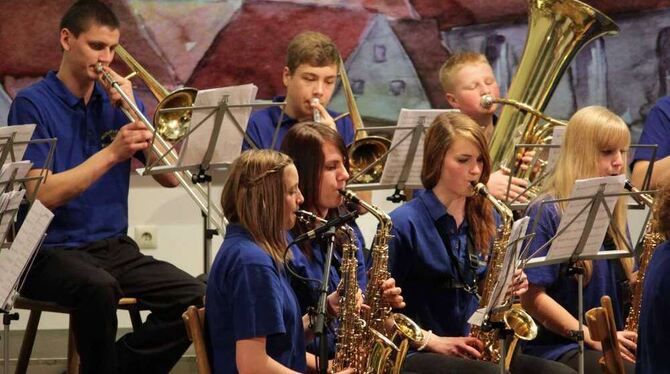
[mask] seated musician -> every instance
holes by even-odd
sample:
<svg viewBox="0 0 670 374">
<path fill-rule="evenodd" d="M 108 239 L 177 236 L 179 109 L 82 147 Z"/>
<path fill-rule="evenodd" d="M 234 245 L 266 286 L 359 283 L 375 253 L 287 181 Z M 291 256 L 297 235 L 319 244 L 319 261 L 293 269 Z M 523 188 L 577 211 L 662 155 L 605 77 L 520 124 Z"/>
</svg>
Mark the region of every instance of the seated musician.
<svg viewBox="0 0 670 374">
<path fill-rule="evenodd" d="M 292 157 L 300 176 L 300 188 L 305 198 L 299 208 L 308 211 L 323 219 L 329 220 L 348 212 L 339 190 L 344 189 L 349 178 L 346 150 L 341 136 L 330 127 L 308 123 L 302 123 L 296 125 L 289 130 L 281 146 L 281 151 Z M 322 237 L 299 243 L 291 248 L 293 256 L 289 265 L 299 276 L 320 280 L 323 272 L 327 241 Z M 292 278 L 291 282 L 296 293 L 303 313 L 310 307 L 315 307 L 318 299 L 319 283 Z M 336 291 L 341 278 L 340 267 L 342 246 L 350 238 L 345 234 L 338 232 L 330 274 L 329 292 Z M 363 254 L 364 241 L 360 230 L 355 222 L 349 222 L 356 234 L 358 268 L 357 277 L 360 289 L 365 289 L 367 283 L 366 266 Z M 398 308 L 405 307 L 399 290 L 392 279 L 384 281 L 383 288 L 386 302 Z M 298 221 L 291 231 L 293 239 L 321 224 L 307 223 Z M 334 352 L 334 333 L 329 333 L 329 349 L 331 356 Z M 316 352 L 316 347 L 310 346 L 308 350 Z"/>
<path fill-rule="evenodd" d="M 617 115 L 602 107 L 592 106 L 581 109 L 573 115 L 567 126 L 559 159 L 552 175 L 544 187 L 544 192 L 536 200 L 568 198 L 576 180 L 597 177 L 625 174 L 625 161 L 630 141 L 630 135 L 627 125 Z M 538 337 L 527 344 L 524 352 L 564 363 L 577 369 L 579 357 L 577 342 L 569 337 L 569 331 L 578 329 L 577 311 L 578 307 L 577 292 L 578 283 L 575 275 L 566 275 L 566 264 L 539 267 L 526 270 L 530 284 L 529 291 L 522 296 L 523 306 L 542 326 Z M 619 260 L 602 260 L 584 261 L 580 263 L 584 270 L 584 286 L 583 291 L 584 311 L 600 306 L 600 296 L 609 295 L 612 300 L 617 329 L 621 330 L 623 326 L 623 288 L 627 286 L 626 281 L 632 279 L 632 258 L 623 258 Z M 533 220 L 537 220 L 537 228 L 528 253 L 533 253 L 555 235 L 565 204 L 546 205 L 538 217 L 537 213 L 541 204 L 535 203 L 530 206 L 528 214 L 531 218 L 530 228 L 535 227 Z M 626 207 L 623 198 L 617 201 L 606 237 L 601 250 L 626 249 Z M 618 331 L 619 345 L 628 374 L 634 371 L 636 332 Z M 598 364 L 602 349 L 600 342 L 592 340 L 586 328 L 584 332 L 585 354 L 585 372 L 592 373 L 600 371 Z M 538 256 L 546 255 L 548 248 L 538 252 Z"/>
<path fill-rule="evenodd" d="M 308 316 L 301 313 L 297 298 L 290 285 L 284 262 L 284 253 L 286 246 L 286 231 L 294 226 L 296 219 L 295 212 L 303 201 L 298 184 L 298 173 L 290 157 L 272 150 L 252 150 L 243 153 L 234 163 L 224 187 L 221 199 L 224 214 L 229 221 L 222 246 L 217 254 L 210 273 L 207 291 L 207 307 L 206 320 L 209 355 L 214 373 L 277 373 L 302 372 L 315 367 L 313 356 L 305 353 L 305 339 L 311 335 Z M 336 313 L 338 295 L 334 293 L 328 297 L 329 313 Z"/>
<path fill-rule="evenodd" d="M 467 321 L 478 307 L 477 283 L 486 276 L 486 267 L 480 263 L 485 259 L 496 236 L 496 217 L 490 203 L 481 197 L 473 195 L 472 183 L 487 183 L 491 166 L 483 130 L 471 118 L 461 113 L 446 113 L 438 116 L 426 132 L 421 177 L 426 192 L 390 213 L 394 226 L 390 243 L 390 271 L 402 291 L 407 305 L 403 312 L 427 330 L 424 341 L 415 347 L 418 353 L 408 356 L 403 369 L 411 372 L 438 373 L 464 372 L 471 373 L 499 373 L 498 365 L 476 359 L 482 357 L 483 342 L 470 335 L 470 326 Z M 561 364 L 518 354 L 512 362 L 510 369 L 512 373 L 535 372 L 572 373 L 572 370 Z M 515 273 L 513 284 L 508 294 L 519 295 L 526 291 L 528 285 L 525 274 L 520 270 Z"/>
<path fill-rule="evenodd" d="M 471 52 L 462 52 L 451 55 L 442 66 L 439 73 L 441 84 L 445 93 L 445 98 L 450 107 L 459 110 L 473 119 L 484 131 L 487 142 L 491 140 L 496 120 L 495 112 L 497 108 L 497 103 L 486 109 L 481 104 L 481 96 L 490 95 L 497 99 L 501 93 L 492 69 L 486 57 L 482 54 Z M 487 188 L 498 199 L 505 200 L 509 181 L 509 175 L 501 169 L 492 172 L 487 183 Z M 524 179 L 513 177 L 509 186 L 509 199 L 515 199 L 521 193 L 528 184 Z M 532 161 L 532 153 L 527 153 L 524 160 L 528 162 Z M 526 196 L 522 194 L 517 200 L 522 203 L 527 201 Z"/>
<path fill-rule="evenodd" d="M 640 144 L 657 145 L 654 165 L 649 185 L 650 189 L 657 189 L 663 184 L 661 183 L 670 179 L 670 96 L 664 96 L 658 100 L 648 113 L 639 141 Z M 643 148 L 639 148 L 635 150 L 631 164 L 631 181 L 636 186 L 641 186 L 650 164 L 652 153 L 651 149 Z"/>
<path fill-rule="evenodd" d="M 132 157 L 150 161 L 154 156 L 149 147 L 153 134 L 140 122 L 128 120 L 121 110 L 114 108 L 122 95 L 100 83 L 101 75 L 96 68 L 99 63 L 115 79 L 130 98 L 134 97 L 131 83 L 108 68 L 120 39 L 119 20 L 110 8 L 102 2 L 87 0 L 74 3 L 65 13 L 60 22 L 59 43 L 62 53 L 59 69 L 48 73 L 45 78 L 18 93 L 12 104 L 8 118 L 8 125 L 37 124 L 32 139 L 57 138 L 52 165 L 45 165 L 50 148 L 47 143 L 29 145 L 24 156 L 34 164 L 28 176 L 37 176 L 47 167 L 48 179 L 39 188 L 37 198 L 55 214 L 42 247 L 38 252 L 22 289 L 23 296 L 57 303 L 74 309 L 72 329 L 81 361 L 81 373 L 164 373 L 170 370 L 190 344 L 180 316 L 189 305 L 202 306 L 204 284 L 172 265 L 141 253 L 136 243 L 128 235 L 128 195 Z M 153 312 L 146 323 L 132 333 L 126 334 L 115 344 L 117 329 L 117 303 L 123 297 L 134 297 Z M 173 187 L 179 183 L 171 173 L 153 176 L 162 186 Z M 135 98 L 138 107 L 143 108 L 142 103 Z"/>
<path fill-rule="evenodd" d="M 246 132 L 257 148 L 268 148 L 279 149 L 286 134 L 291 127 L 297 123 L 307 121 L 314 121 L 314 110 L 319 112 L 320 122 L 330 126 L 339 132 L 347 146 L 353 142 L 355 133 L 352 122 L 348 116 L 334 121 L 338 114 L 326 109 L 335 89 L 337 80 L 339 57 L 339 52 L 330 38 L 320 33 L 308 31 L 299 34 L 293 38 L 288 47 L 285 66 L 282 72 L 283 83 L 286 88 L 286 96 L 273 98 L 277 102 L 286 101 L 286 105 L 283 115 L 280 106 L 273 106 L 254 112 L 249 120 Z M 245 138 L 242 148 L 244 150 L 252 148 Z M 318 99 L 317 103 L 312 99 Z"/>
<path fill-rule="evenodd" d="M 670 344 L 670 323 L 667 318 L 670 313 L 670 299 L 668 295 L 670 288 L 670 242 L 666 240 L 655 249 L 644 276 L 644 280 L 639 324 L 636 369 L 636 374 L 651 374 L 670 373 L 670 363 L 668 359 L 667 348 Z M 670 185 L 666 182 L 655 198 L 654 214 L 658 225 L 656 230 L 666 238 L 670 238 Z"/>
</svg>

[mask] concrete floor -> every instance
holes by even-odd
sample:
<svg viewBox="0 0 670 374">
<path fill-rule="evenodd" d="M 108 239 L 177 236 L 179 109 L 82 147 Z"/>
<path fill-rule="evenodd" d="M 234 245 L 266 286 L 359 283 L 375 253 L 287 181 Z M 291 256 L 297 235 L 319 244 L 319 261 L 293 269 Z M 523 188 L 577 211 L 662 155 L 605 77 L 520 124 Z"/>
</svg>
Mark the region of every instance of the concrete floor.
<svg viewBox="0 0 670 374">
<path fill-rule="evenodd" d="M 67 342 L 68 333 L 67 330 L 38 330 L 30 364 L 28 368 L 28 374 L 61 374 L 65 372 L 66 368 Z M 173 374 L 197 373 L 194 351 L 192 345 L 171 372 Z M 10 368 L 9 373 L 13 373 L 23 337 L 23 331 L 10 331 L 9 341 L 10 345 Z M 4 348 L 0 353 L 0 373 L 4 368 Z M 129 329 L 120 329 L 117 336 L 121 336 L 129 331 Z M 5 337 L 0 329 L 0 343 L 4 344 Z"/>
</svg>

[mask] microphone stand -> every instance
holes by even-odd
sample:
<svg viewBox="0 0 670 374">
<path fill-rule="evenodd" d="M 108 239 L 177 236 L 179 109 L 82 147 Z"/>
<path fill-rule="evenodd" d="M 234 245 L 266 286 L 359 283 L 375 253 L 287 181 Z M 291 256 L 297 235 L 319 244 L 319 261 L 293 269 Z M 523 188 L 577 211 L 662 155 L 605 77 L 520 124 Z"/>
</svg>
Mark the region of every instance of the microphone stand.
<svg viewBox="0 0 670 374">
<path fill-rule="evenodd" d="M 335 244 L 335 234 L 337 230 L 337 226 L 331 226 L 328 231 L 323 236 L 328 239 L 328 244 L 325 258 L 324 259 L 324 266 L 323 273 L 316 313 L 316 321 L 314 325 L 314 330 L 315 336 L 319 338 L 319 372 L 322 374 L 327 374 L 328 364 L 328 344 L 325 332 L 325 322 L 327 303 L 328 287 L 330 275 L 331 261 Z"/>
</svg>

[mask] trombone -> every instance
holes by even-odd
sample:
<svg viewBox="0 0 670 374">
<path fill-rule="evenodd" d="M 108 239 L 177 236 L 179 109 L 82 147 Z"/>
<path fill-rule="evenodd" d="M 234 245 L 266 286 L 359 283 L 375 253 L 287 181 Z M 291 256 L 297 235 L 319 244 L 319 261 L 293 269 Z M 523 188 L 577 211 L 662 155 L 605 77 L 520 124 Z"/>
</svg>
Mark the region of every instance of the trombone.
<svg viewBox="0 0 670 374">
<path fill-rule="evenodd" d="M 128 108 L 122 105 L 121 109 L 130 121 L 140 120 L 154 135 L 151 145 L 152 150 L 165 164 L 170 165 L 170 160 L 176 162 L 178 157 L 173 147 L 169 145 L 128 95 L 123 90 L 115 79 L 98 63 L 96 69 L 113 89 L 117 91 Z M 186 191 L 203 213 L 209 217 L 208 219 L 222 235 L 225 231 L 223 224 L 218 220 L 223 216 L 222 212 L 216 205 L 210 204 L 209 194 L 200 184 L 192 184 L 196 177 L 189 170 L 173 172 L 179 183 Z M 155 88 L 159 92 L 168 92 L 136 62 L 121 45 L 117 45 L 115 52 L 133 71 L 132 75 L 139 75 L 153 93 Z M 166 107 L 166 103 L 172 96 L 167 94 L 158 105 L 154 119 L 155 120 L 161 116 L 159 108 Z M 190 123 L 190 109 L 179 114 L 177 118 L 188 119 L 189 123 L 185 125 L 187 130 Z M 211 219 L 210 209 L 215 213 L 217 219 Z M 158 124 L 167 122 L 159 119 Z M 181 93 L 177 99 L 183 99 Z M 163 154 L 164 150 L 168 150 L 166 154 Z M 198 92 L 194 89 L 186 89 L 194 91 Z"/>
</svg>

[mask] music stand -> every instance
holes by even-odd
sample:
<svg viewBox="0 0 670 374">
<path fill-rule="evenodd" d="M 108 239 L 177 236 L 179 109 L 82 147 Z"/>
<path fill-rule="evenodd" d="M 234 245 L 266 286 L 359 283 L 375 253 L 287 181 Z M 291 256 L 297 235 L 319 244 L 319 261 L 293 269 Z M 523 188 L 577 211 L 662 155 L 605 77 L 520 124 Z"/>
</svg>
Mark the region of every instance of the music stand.
<svg viewBox="0 0 670 374">
<path fill-rule="evenodd" d="M 571 337 L 577 340 L 579 348 L 579 374 L 584 373 L 583 298 L 583 269 L 576 264 L 578 260 L 611 259 L 632 256 L 633 252 L 631 244 L 626 240 L 626 250 L 599 251 L 612 218 L 612 210 L 609 206 L 614 206 L 618 197 L 632 195 L 626 192 L 616 192 L 622 191 L 625 175 L 587 179 L 577 181 L 569 198 L 541 201 L 531 232 L 535 232 L 538 224 L 538 219 L 549 204 L 568 203 L 558 228 L 556 234 L 527 258 L 524 263 L 526 267 L 535 267 L 568 262 L 568 275 L 577 275 L 578 303 L 578 330 L 571 332 Z M 546 256 L 533 257 L 538 253 L 546 248 L 551 245 Z M 616 227 L 617 235 L 626 238 L 626 233 L 620 233 Z M 563 239 L 559 242 L 555 240 L 559 237 Z"/>
<path fill-rule="evenodd" d="M 390 148 L 380 157 L 349 179 L 354 180 L 382 162 L 385 166 L 379 183 L 368 183 L 351 184 L 346 187 L 353 190 L 395 189 L 394 195 L 386 199 L 396 202 L 404 201 L 404 195 L 400 192 L 406 188 L 423 188 L 420 177 L 423 158 L 423 145 L 424 133 L 438 115 L 449 112 L 458 112 L 458 110 L 449 109 L 445 110 L 433 109 L 406 109 L 402 108 L 396 127 L 367 127 L 358 131 L 378 130 L 392 133 L 392 140 Z"/>
<path fill-rule="evenodd" d="M 10 126 L 4 129 L 3 136 L 0 136 L 0 163 L 2 167 L 0 174 L 0 185 L 2 192 L 0 197 L 0 311 L 3 315 L 3 335 L 4 373 L 9 374 L 9 333 L 11 321 L 18 320 L 18 313 L 12 313 L 14 301 L 20 290 L 35 257 L 36 252 L 44 239 L 46 230 L 54 215 L 38 201 L 34 200 L 40 184 L 47 178 L 47 165 L 51 165 L 55 148 L 56 139 L 27 140 L 16 140 L 31 138 L 35 125 L 23 125 L 21 126 Z M 37 144 L 48 143 L 50 147 L 40 175 L 35 177 L 26 176 L 33 164 L 27 161 L 13 161 L 22 157 L 28 144 Z M 7 243 L 8 232 L 22 202 L 26 202 L 28 206 L 28 213 L 20 230 L 16 235 L 12 235 L 13 239 L 11 243 Z M 28 182 L 33 183 L 34 192 L 26 195 L 26 186 Z"/>
<path fill-rule="evenodd" d="M 239 156 L 243 138 L 255 147 L 255 145 L 246 133 L 246 128 L 252 108 L 273 106 L 277 103 L 253 102 L 257 89 L 254 85 L 243 85 L 199 91 L 193 106 L 164 109 L 160 109 L 161 113 L 188 110 L 193 110 L 192 124 L 185 136 L 143 169 L 137 169 L 141 176 L 185 171 L 192 172 L 191 182 L 197 186 L 204 185 L 203 197 L 207 200 L 204 204 L 199 204 L 203 215 L 204 246 L 204 273 L 208 274 L 211 264 L 211 240 L 218 232 L 210 227 L 213 221 L 211 199 L 211 184 L 212 178 L 209 172 L 213 170 L 223 171 L 228 169 L 234 160 Z M 160 165 L 175 148 L 178 143 L 183 145 L 175 165 Z M 222 236 L 225 232 L 225 219 L 222 215 L 216 219 L 222 219 L 224 223 L 218 227 Z"/>
</svg>

